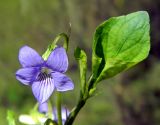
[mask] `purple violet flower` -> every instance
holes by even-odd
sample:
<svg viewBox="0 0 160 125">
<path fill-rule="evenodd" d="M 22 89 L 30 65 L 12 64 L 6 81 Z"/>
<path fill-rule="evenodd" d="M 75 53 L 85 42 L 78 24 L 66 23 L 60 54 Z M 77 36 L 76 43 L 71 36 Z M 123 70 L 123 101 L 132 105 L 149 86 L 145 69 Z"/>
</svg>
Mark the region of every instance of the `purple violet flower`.
<svg viewBox="0 0 160 125">
<path fill-rule="evenodd" d="M 25 46 L 21 48 L 19 52 L 19 59 L 20 63 L 22 66 L 23 67 L 16 72 L 16 76 L 17 80 L 18 80 L 25 85 L 28 85 L 32 87 L 32 90 L 33 94 L 38 101 L 39 103 L 43 103 L 47 101 L 55 89 L 58 91 L 65 91 L 72 90 L 74 87 L 74 85 L 71 79 L 64 74 L 67 71 L 68 67 L 68 58 L 65 49 L 61 47 L 58 47 L 53 50 L 49 56 L 47 60 L 45 60 L 33 49 L 27 46 Z"/>
</svg>

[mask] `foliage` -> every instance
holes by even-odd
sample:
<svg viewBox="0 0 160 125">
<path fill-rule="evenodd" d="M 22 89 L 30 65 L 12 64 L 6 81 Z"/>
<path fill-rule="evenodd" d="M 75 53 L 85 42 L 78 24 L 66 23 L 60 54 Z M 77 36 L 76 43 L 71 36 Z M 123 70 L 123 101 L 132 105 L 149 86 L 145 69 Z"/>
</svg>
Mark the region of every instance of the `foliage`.
<svg viewBox="0 0 160 125">
<path fill-rule="evenodd" d="M 112 18 L 108 20 L 103 23 L 97 28 L 94 36 L 93 51 L 92 61 L 93 61 L 92 71 L 95 78 L 97 77 L 98 79 L 97 81 L 108 78 L 112 77 L 125 70 L 126 70 L 131 67 L 145 59 L 148 55 L 150 48 L 150 44 L 149 27 L 150 29 L 149 21 L 149 17 L 147 13 L 148 12 L 137 12 L 125 16 L 115 17 Z"/>
</svg>

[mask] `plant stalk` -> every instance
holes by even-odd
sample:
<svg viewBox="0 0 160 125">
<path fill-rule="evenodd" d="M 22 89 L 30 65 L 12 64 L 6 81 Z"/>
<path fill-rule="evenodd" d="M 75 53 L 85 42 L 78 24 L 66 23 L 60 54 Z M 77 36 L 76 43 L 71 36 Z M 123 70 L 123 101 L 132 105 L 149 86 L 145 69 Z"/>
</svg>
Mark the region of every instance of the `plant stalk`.
<svg viewBox="0 0 160 125">
<path fill-rule="evenodd" d="M 62 120 L 61 107 L 61 93 L 59 92 L 57 92 L 57 98 L 56 103 L 57 111 L 58 121 L 58 125 L 62 125 Z"/>
<path fill-rule="evenodd" d="M 87 100 L 84 100 L 80 99 L 77 105 L 72 111 L 67 119 L 65 123 L 65 125 L 72 125 L 76 117 L 83 106 L 85 105 L 86 101 Z"/>
<path fill-rule="evenodd" d="M 72 125 L 75 119 L 79 112 L 83 107 L 85 104 L 87 100 L 87 98 L 88 100 L 90 96 L 89 93 L 93 86 L 95 80 L 94 80 L 92 76 L 91 76 L 89 80 L 88 81 L 88 85 L 91 87 L 86 90 L 89 90 L 84 92 L 86 93 L 82 94 L 81 92 L 80 97 L 80 98 L 76 107 L 74 108 L 73 109 L 70 114 L 65 123 L 65 125 Z"/>
</svg>

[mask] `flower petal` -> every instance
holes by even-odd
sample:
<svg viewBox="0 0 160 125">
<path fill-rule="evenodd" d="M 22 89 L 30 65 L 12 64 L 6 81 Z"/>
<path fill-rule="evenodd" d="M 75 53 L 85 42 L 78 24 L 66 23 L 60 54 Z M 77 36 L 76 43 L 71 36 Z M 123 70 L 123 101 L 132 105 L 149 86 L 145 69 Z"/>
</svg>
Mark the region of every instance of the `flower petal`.
<svg viewBox="0 0 160 125">
<path fill-rule="evenodd" d="M 69 116 L 70 112 L 69 111 L 66 107 L 62 107 L 61 111 L 62 109 L 61 113 L 62 117 L 62 120 L 65 122 L 66 121 L 68 116 Z"/>
<path fill-rule="evenodd" d="M 61 73 L 57 72 L 53 72 L 55 73 L 52 73 L 52 77 L 53 77 L 55 84 L 54 82 L 55 85 L 55 89 L 56 87 L 57 91 L 66 91 L 74 89 L 74 85 L 71 79 L 65 75 Z"/>
<path fill-rule="evenodd" d="M 32 91 L 35 97 L 39 103 L 43 103 L 46 102 L 53 92 L 54 90 L 54 83 L 53 79 L 49 78 L 51 77 L 42 76 L 42 80 L 34 82 L 32 85 Z"/>
<path fill-rule="evenodd" d="M 46 102 L 42 103 L 40 103 L 38 107 L 39 112 L 42 113 L 47 113 L 48 111 L 48 103 Z"/>
<path fill-rule="evenodd" d="M 46 65 L 50 67 L 52 70 L 63 73 L 67 71 L 68 67 L 68 59 L 65 49 L 62 47 L 58 47 L 56 48 L 55 48 L 48 58 L 46 62 Z"/>
<path fill-rule="evenodd" d="M 58 120 L 57 114 L 57 110 L 55 106 L 53 109 L 53 120 L 57 122 Z"/>
<path fill-rule="evenodd" d="M 31 67 L 40 65 L 44 63 L 44 62 L 41 56 L 33 49 L 27 46 L 24 46 L 20 49 L 19 54 L 19 60 L 23 68 L 24 67 Z"/>
<path fill-rule="evenodd" d="M 70 113 L 68 109 L 64 107 L 62 107 L 61 110 L 62 121 L 63 125 L 64 125 L 66 121 L 68 116 L 69 116 Z M 53 111 L 53 120 L 57 122 L 58 120 L 58 116 L 57 118 L 58 113 L 57 115 L 57 110 L 54 106 Z"/>
<path fill-rule="evenodd" d="M 22 83 L 26 85 L 30 85 L 36 78 L 39 73 L 40 69 L 39 67 L 32 67 L 28 68 L 24 68 L 20 69 L 16 72 L 16 76 L 17 80 L 18 80 Z"/>
</svg>

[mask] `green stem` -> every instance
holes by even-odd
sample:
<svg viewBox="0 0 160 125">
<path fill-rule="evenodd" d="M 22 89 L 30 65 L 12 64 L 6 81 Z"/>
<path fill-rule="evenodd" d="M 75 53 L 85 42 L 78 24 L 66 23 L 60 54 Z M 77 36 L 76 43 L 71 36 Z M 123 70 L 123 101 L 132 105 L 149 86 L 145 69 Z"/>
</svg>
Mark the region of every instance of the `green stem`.
<svg viewBox="0 0 160 125">
<path fill-rule="evenodd" d="M 87 100 L 80 99 L 77 105 L 71 112 L 65 123 L 65 125 L 72 125 L 76 117 L 83 106 L 85 105 L 86 101 Z"/>
<path fill-rule="evenodd" d="M 58 125 L 62 125 L 62 121 L 61 112 L 61 93 L 59 92 L 57 92 L 57 96 L 56 105 L 57 109 L 58 121 Z"/>
<path fill-rule="evenodd" d="M 86 90 L 84 94 L 80 93 L 80 98 L 76 107 L 74 108 L 73 109 L 70 114 L 65 123 L 65 125 L 72 125 L 80 110 L 82 109 L 86 102 L 89 98 L 90 97 L 89 93 L 93 86 L 94 82 L 94 80 L 92 76 L 91 76 L 89 80 L 88 81 L 88 85 L 91 87 L 87 89 L 89 90 L 87 92 Z"/>
<path fill-rule="evenodd" d="M 69 38 L 67 35 L 68 34 L 62 33 L 58 35 L 54 40 L 51 45 L 49 45 L 47 49 L 43 55 L 42 56 L 44 60 L 47 60 L 50 54 L 57 45 L 56 45 L 58 41 L 62 38 L 64 38 L 64 42 L 63 46 L 66 50 L 67 52 L 68 48 Z"/>
</svg>

